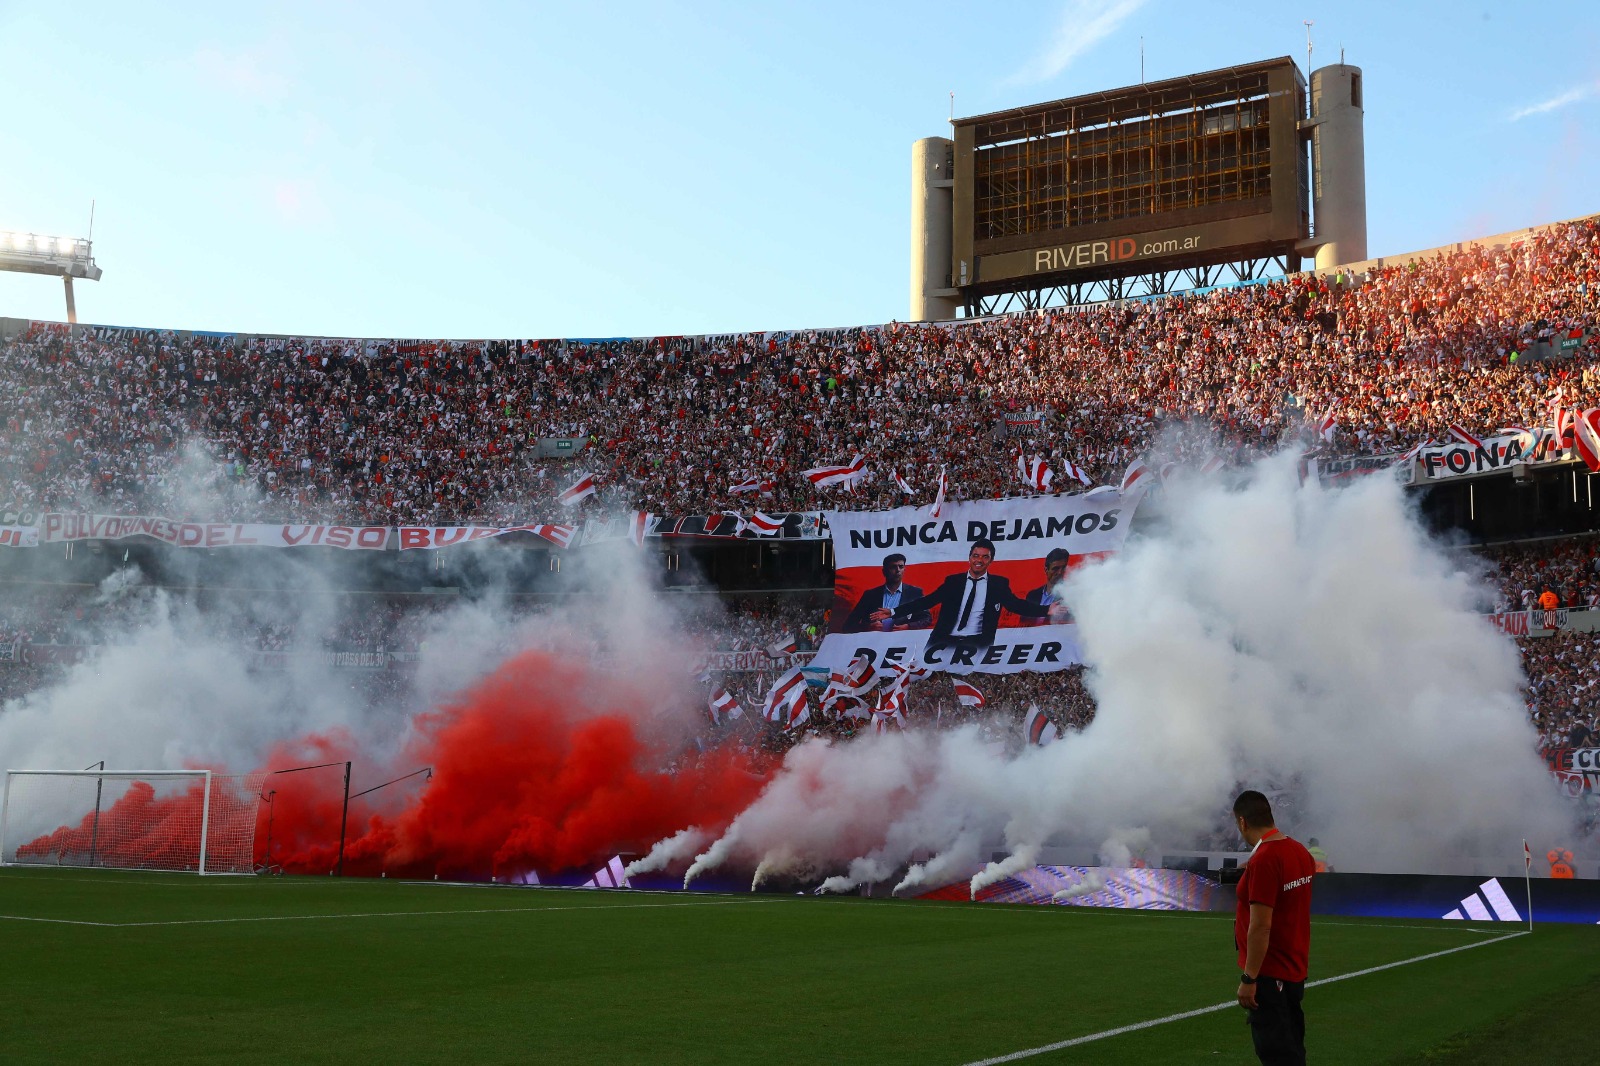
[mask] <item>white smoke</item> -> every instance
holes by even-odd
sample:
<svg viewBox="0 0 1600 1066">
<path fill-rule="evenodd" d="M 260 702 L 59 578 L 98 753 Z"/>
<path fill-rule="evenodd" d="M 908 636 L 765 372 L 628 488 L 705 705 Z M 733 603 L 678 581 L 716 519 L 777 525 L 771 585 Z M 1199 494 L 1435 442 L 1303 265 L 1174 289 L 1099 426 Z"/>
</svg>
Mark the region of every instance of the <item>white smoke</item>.
<svg viewBox="0 0 1600 1066">
<path fill-rule="evenodd" d="M 825 887 L 838 892 L 905 867 L 920 852 L 934 857 L 911 866 L 896 890 L 938 886 L 971 871 L 975 859 L 997 843 L 1006 851 L 972 880 L 973 891 L 1033 863 L 1041 847 L 1054 843 L 1094 844 L 1114 864 L 1155 846 L 1187 848 L 1222 824 L 1237 788 L 1287 789 L 1297 800 L 1280 821 L 1293 833 L 1318 836 L 1343 870 L 1425 870 L 1465 858 L 1495 856 L 1561 831 L 1563 815 L 1536 752 L 1536 738 L 1519 694 L 1520 672 L 1514 645 L 1474 613 L 1482 584 L 1420 529 L 1395 482 L 1379 475 L 1334 491 L 1300 481 L 1293 456 L 1280 456 L 1243 473 L 1238 484 L 1173 479 L 1152 533 L 1132 539 L 1119 556 L 1076 572 L 1066 587 L 1099 712 L 1088 729 L 1008 759 L 983 743 L 974 730 L 908 732 L 841 746 L 806 744 L 794 750 L 770 786 L 690 867 L 690 879 L 729 861 L 773 869 L 835 871 Z"/>
<path fill-rule="evenodd" d="M 690 859 L 714 839 L 714 834 L 697 826 L 691 826 L 657 843 L 648 854 L 628 864 L 624 871 L 624 876 L 630 878 L 640 874 L 663 870 L 674 864 Z"/>
</svg>

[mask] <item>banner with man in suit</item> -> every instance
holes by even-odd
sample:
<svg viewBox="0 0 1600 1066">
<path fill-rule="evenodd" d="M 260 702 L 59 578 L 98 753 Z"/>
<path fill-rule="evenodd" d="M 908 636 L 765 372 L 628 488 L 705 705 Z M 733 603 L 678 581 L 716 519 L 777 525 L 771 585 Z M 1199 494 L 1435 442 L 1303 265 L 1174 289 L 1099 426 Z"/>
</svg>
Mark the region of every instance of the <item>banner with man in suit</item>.
<svg viewBox="0 0 1600 1066">
<path fill-rule="evenodd" d="M 859 656 L 881 665 L 914 662 L 952 673 L 1062 670 L 1080 661 L 1074 626 L 1060 598 L 1060 585 L 1070 570 L 1121 548 L 1138 495 L 1126 500 L 1116 491 L 1099 490 L 1092 494 L 948 503 L 935 520 L 924 507 L 904 507 L 884 512 L 826 512 L 837 561 L 831 631 L 820 647 L 813 665 L 842 669 Z"/>
</svg>

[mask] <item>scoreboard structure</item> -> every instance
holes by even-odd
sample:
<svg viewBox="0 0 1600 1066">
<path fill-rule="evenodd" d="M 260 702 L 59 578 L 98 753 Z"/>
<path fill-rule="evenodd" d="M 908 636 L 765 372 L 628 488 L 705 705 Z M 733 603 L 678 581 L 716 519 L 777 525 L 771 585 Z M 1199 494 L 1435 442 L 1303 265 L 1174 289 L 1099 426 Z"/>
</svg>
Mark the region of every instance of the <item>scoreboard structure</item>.
<svg viewBox="0 0 1600 1066">
<path fill-rule="evenodd" d="M 1293 60 L 1287 57 L 952 121 L 954 138 L 926 138 L 913 145 L 911 319 L 952 319 L 960 307 L 968 316 L 1161 293 L 1299 270 L 1302 254 L 1316 254 L 1319 266 L 1365 259 L 1365 203 L 1360 70 L 1340 64 L 1315 70 L 1310 89 Z"/>
</svg>

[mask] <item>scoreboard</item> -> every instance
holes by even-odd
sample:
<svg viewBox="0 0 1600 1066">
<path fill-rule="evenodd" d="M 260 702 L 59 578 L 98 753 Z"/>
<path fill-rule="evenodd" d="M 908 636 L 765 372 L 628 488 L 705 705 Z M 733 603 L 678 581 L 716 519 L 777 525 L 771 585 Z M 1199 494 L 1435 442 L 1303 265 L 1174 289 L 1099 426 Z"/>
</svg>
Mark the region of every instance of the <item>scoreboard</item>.
<svg viewBox="0 0 1600 1066">
<path fill-rule="evenodd" d="M 1310 168 L 1306 145 L 1307 87 L 1294 61 L 1283 58 L 955 120 L 951 156 L 951 222 L 948 284 L 968 299 L 1013 290 L 1078 283 L 1276 256 L 1295 257 L 1311 230 Z"/>
</svg>

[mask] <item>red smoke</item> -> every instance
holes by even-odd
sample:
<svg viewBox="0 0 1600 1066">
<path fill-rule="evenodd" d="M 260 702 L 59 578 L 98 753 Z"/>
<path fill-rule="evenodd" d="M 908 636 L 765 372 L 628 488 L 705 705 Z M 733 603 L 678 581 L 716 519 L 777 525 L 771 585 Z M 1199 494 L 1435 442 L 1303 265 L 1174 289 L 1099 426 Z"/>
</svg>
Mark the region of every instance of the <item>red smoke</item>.
<svg viewBox="0 0 1600 1066">
<path fill-rule="evenodd" d="M 92 810 L 75 826 L 65 826 L 17 847 L 17 857 L 48 861 L 53 856 L 76 863 L 87 863 L 91 854 L 98 865 L 129 868 L 151 866 L 167 869 L 196 869 L 198 862 L 204 783 L 196 783 L 180 794 L 157 798 L 152 784 L 135 780 L 125 792 L 96 816 Z"/>
<path fill-rule="evenodd" d="M 660 692 L 550 652 L 528 651 L 507 660 L 491 677 L 414 722 L 416 735 L 395 775 L 431 764 L 433 780 L 412 779 L 353 804 L 343 864 L 346 874 L 406 876 L 480 876 L 595 869 L 618 853 L 637 852 L 691 824 L 721 828 L 754 799 L 765 782 L 745 755 L 731 747 L 713 749 L 666 772 L 660 767 L 679 745 L 642 734 L 637 709 L 657 703 Z M 268 788 L 277 789 L 272 817 L 272 861 L 291 872 L 326 873 L 336 864 L 343 766 L 268 777 Z M 309 737 L 275 753 L 268 768 L 350 759 L 350 738 L 336 734 Z M 354 789 L 377 783 L 358 757 Z M 263 859 L 266 845 L 264 824 L 256 839 Z"/>
</svg>

